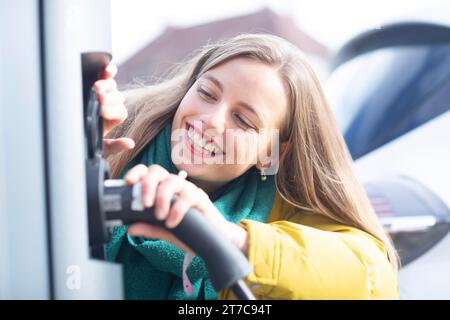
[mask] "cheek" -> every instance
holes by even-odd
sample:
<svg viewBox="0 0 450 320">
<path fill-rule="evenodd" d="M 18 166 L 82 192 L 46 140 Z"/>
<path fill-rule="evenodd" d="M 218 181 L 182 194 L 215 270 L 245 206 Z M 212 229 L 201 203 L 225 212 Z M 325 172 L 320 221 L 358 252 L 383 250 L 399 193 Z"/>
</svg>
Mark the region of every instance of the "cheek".
<svg viewBox="0 0 450 320">
<path fill-rule="evenodd" d="M 249 133 L 243 133 L 235 136 L 231 139 L 227 139 L 226 146 L 226 150 L 233 150 L 234 159 L 234 163 L 239 164 L 255 164 L 258 152 L 258 146 L 257 139 L 258 139 L 257 135 Z"/>
<path fill-rule="evenodd" d="M 202 106 L 202 102 L 200 98 L 197 94 L 196 91 L 191 89 L 186 94 L 180 103 L 179 108 L 180 112 L 187 115 L 194 114 L 198 113 Z"/>
<path fill-rule="evenodd" d="M 188 92 L 184 97 L 180 103 L 175 113 L 173 123 L 173 129 L 182 128 L 182 122 L 189 118 L 197 115 L 202 112 L 201 105 L 195 98 L 195 94 Z"/>
<path fill-rule="evenodd" d="M 180 120 L 186 116 L 188 113 L 189 115 L 189 105 L 190 107 L 189 98 L 186 96 L 185 96 L 180 103 L 175 114 L 175 118 L 179 120 Z"/>
</svg>

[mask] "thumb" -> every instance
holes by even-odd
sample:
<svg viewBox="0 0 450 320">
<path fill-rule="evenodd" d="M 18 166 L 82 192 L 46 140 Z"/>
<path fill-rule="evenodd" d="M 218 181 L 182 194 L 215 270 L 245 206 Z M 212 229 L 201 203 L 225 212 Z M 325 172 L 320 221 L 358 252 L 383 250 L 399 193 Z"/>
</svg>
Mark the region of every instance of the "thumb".
<svg viewBox="0 0 450 320">
<path fill-rule="evenodd" d="M 104 152 L 104 156 L 107 157 L 110 155 L 118 153 L 122 151 L 128 150 L 134 148 L 135 144 L 134 140 L 133 140 L 129 138 L 120 138 L 116 139 L 103 139 Z"/>
<path fill-rule="evenodd" d="M 144 223 L 136 223 L 129 226 L 127 230 L 128 235 L 138 237 L 140 236 L 149 239 L 158 239 L 163 240 L 179 248 L 184 251 L 196 255 L 191 249 L 178 239 L 169 231 L 167 229 L 157 226 Z"/>
</svg>

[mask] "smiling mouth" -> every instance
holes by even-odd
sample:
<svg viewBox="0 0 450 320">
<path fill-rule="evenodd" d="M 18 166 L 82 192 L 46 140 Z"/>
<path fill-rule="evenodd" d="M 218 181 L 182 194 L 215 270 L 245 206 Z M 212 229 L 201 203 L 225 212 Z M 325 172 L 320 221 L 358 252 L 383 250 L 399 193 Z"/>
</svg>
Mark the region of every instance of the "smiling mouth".
<svg viewBox="0 0 450 320">
<path fill-rule="evenodd" d="M 186 127 L 187 133 L 186 135 L 189 148 L 192 153 L 199 155 L 203 157 L 214 157 L 225 153 L 213 142 L 213 138 L 205 139 L 203 133 L 196 128 L 192 125 L 186 122 Z"/>
</svg>

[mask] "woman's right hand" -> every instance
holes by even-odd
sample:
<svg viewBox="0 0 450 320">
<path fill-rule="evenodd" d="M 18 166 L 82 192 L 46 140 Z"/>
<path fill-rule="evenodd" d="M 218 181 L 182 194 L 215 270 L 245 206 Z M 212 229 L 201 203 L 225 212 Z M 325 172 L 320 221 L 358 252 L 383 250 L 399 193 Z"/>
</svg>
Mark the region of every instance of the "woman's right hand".
<svg viewBox="0 0 450 320">
<path fill-rule="evenodd" d="M 101 114 L 103 121 L 103 138 L 114 128 L 125 120 L 128 114 L 124 102 L 124 95 L 117 90 L 117 84 L 114 78 L 117 72 L 117 67 L 110 63 L 105 69 L 102 80 L 95 81 L 94 87 L 97 92 L 101 108 Z M 103 139 L 104 153 L 105 158 L 112 154 L 133 148 L 135 144 L 133 140 L 129 138 L 122 137 L 115 139 Z"/>
</svg>

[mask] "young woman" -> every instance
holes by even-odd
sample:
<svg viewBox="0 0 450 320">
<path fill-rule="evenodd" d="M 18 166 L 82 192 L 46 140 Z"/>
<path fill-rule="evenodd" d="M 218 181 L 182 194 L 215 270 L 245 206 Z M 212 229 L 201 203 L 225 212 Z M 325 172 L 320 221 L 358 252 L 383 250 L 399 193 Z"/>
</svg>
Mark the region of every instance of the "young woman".
<svg viewBox="0 0 450 320">
<path fill-rule="evenodd" d="M 169 230 L 178 224 L 189 207 L 195 207 L 205 216 L 214 228 L 236 244 L 247 256 L 253 268 L 246 281 L 258 299 L 397 299 L 397 258 L 393 246 L 377 220 L 366 195 L 352 170 L 352 161 L 316 76 L 298 49 L 283 39 L 270 35 L 246 34 L 205 46 L 191 59 L 180 66 L 166 79 L 155 85 L 127 91 L 125 102 L 113 79 L 115 71 L 111 66 L 107 79 L 96 82 L 105 123 L 105 149 L 114 177 L 124 177 L 129 184 L 142 183 L 142 202 L 145 207 L 154 207 L 157 218 L 164 220 Z M 108 259 L 124 264 L 126 297 L 132 299 L 230 299 L 234 296 L 228 289 L 216 294 L 201 259 L 195 256 L 187 268 L 188 262 L 194 253 L 165 229 L 145 224 L 135 224 L 128 227 L 117 228 L 107 248 Z M 178 194 L 178 201 L 170 208 L 172 194 Z M 180 176 L 179 171 L 187 173 L 187 180 Z M 241 156 L 240 161 L 229 154 Z"/>
</svg>

